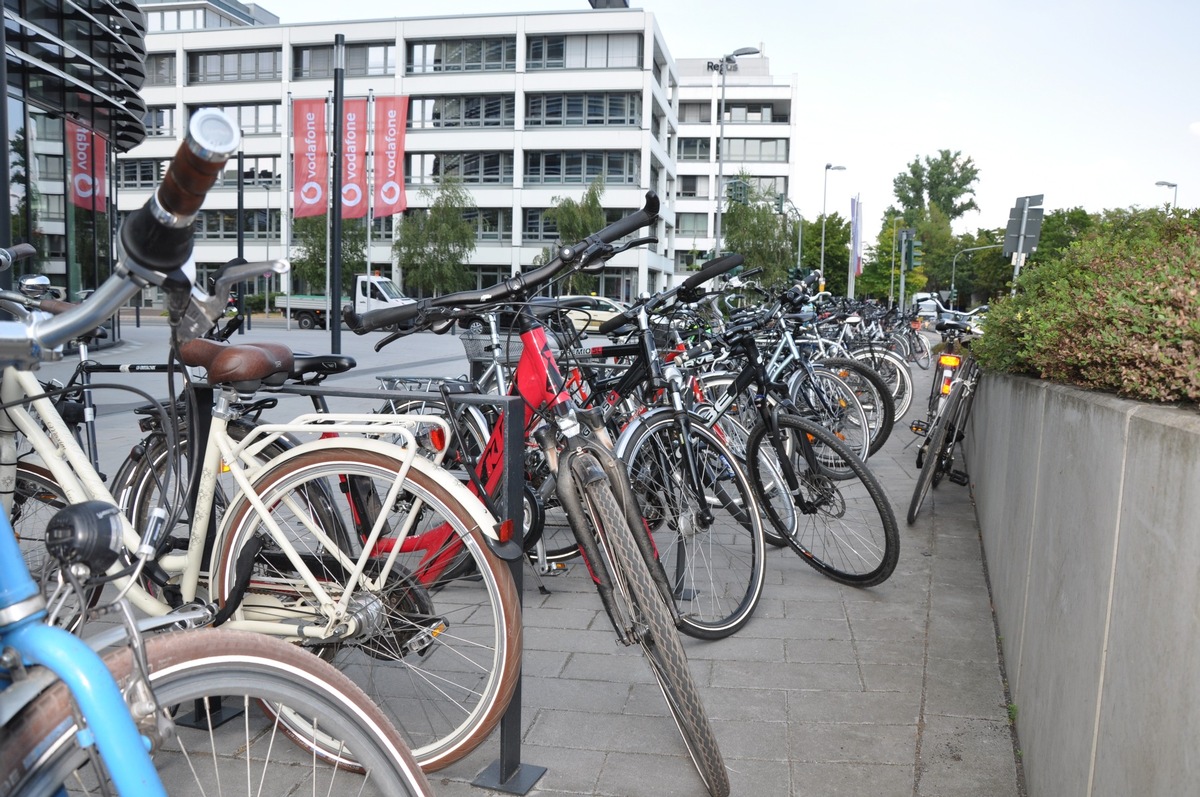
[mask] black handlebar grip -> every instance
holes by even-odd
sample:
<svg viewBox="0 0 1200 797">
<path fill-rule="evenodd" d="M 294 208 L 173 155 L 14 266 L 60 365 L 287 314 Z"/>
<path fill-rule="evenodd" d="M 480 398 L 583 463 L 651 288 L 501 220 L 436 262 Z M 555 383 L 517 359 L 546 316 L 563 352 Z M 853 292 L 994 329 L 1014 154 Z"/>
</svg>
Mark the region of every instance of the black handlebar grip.
<svg viewBox="0 0 1200 797">
<path fill-rule="evenodd" d="M 382 308 L 370 311 L 360 316 L 354 312 L 353 307 L 349 305 L 343 308 L 343 319 L 351 330 L 360 335 L 372 331 L 392 326 L 407 327 L 411 321 L 419 317 L 427 308 L 428 304 L 426 300 L 420 300 L 411 304 L 395 307 Z"/>
<path fill-rule="evenodd" d="M 657 194 L 652 191 L 647 191 L 643 208 L 626 217 L 621 219 L 597 233 L 597 237 L 605 243 L 610 243 L 647 226 L 654 221 L 658 214 L 660 203 Z"/>
<path fill-rule="evenodd" d="M 601 323 L 597 330 L 599 334 L 607 335 L 628 324 L 632 321 L 631 315 L 633 311 L 628 311 L 613 316 Z"/>
<path fill-rule="evenodd" d="M 129 216 L 121 228 L 120 242 L 127 260 L 154 271 L 169 272 L 183 265 L 191 255 L 193 234 L 192 223 L 207 193 L 220 175 L 226 162 L 237 150 L 240 144 L 240 132 L 230 119 L 216 109 L 202 109 L 192 114 L 185 139 L 173 158 L 157 191 L 144 205 Z"/>
<path fill-rule="evenodd" d="M 744 263 L 744 257 L 739 254 L 731 254 L 709 262 L 703 266 L 701 270 L 687 278 L 682 285 L 682 289 L 690 289 L 702 284 Z"/>
</svg>

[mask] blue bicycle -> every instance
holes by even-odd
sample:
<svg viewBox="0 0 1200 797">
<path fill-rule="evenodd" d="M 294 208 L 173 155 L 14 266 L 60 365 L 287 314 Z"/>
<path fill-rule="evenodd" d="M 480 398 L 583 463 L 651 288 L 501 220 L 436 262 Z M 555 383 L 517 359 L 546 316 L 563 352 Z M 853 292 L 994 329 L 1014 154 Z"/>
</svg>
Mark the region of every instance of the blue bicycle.
<svg viewBox="0 0 1200 797">
<path fill-rule="evenodd" d="M 193 628 L 212 619 L 205 606 L 137 623 L 122 592 L 89 613 L 115 616 L 121 621 L 87 642 L 53 623 L 58 606 L 89 606 L 99 587 L 118 578 L 136 582 L 162 531 L 150 524 L 136 556 L 117 577 L 106 575 L 122 551 L 118 508 L 93 500 L 63 508 L 49 523 L 44 537 L 58 583 L 56 590 L 32 577 L 6 511 L 0 515 L 0 797 L 76 793 L 163 795 L 175 790 L 204 793 L 289 793 L 302 783 L 328 793 L 426 796 L 430 787 L 396 730 L 362 691 L 328 663 L 285 641 L 254 634 Z M 228 286 L 263 270 L 262 266 L 234 268 L 220 275 L 212 297 L 192 290 L 192 222 L 205 195 L 238 145 L 239 133 L 219 111 L 200 111 L 192 116 L 187 137 L 154 197 L 121 228 L 122 262 L 108 280 L 81 306 L 0 291 L 0 301 L 40 310 L 18 321 L 0 321 L 0 358 L 5 366 L 32 370 L 46 353 L 100 324 L 138 291 L 152 284 L 165 290 L 174 333 L 183 340 L 203 333 L 222 312 Z M 0 251 L 0 271 L 35 251 L 25 244 Z M 189 629 L 143 637 L 143 632 L 166 625 Z M 285 740 L 303 745 L 306 754 L 296 755 Z"/>
</svg>

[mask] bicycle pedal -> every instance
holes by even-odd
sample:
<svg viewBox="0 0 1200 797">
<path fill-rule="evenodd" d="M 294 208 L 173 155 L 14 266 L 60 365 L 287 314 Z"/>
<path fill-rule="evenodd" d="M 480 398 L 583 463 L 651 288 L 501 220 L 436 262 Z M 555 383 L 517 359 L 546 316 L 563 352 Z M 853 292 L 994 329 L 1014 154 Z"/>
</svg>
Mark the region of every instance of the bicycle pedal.
<svg viewBox="0 0 1200 797">
<path fill-rule="evenodd" d="M 954 483 L 963 486 L 967 486 L 969 483 L 969 474 L 964 471 L 955 470 L 950 472 L 948 475 L 949 480 Z"/>
<path fill-rule="evenodd" d="M 927 434 L 928 430 L 928 425 L 926 422 L 919 420 L 915 420 L 910 423 L 909 428 L 914 434 L 921 435 Z"/>
</svg>

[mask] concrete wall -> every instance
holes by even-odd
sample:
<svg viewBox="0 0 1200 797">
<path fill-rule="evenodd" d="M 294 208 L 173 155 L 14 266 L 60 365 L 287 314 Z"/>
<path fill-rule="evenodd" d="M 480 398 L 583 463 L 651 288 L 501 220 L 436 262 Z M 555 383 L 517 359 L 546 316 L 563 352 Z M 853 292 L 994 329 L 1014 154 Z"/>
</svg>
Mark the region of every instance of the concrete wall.
<svg viewBox="0 0 1200 797">
<path fill-rule="evenodd" d="M 1200 412 L 1151 406 L 1031 379 L 985 375 L 965 444 L 1014 703 L 1029 795 L 1040 797 L 1200 794 Z"/>
</svg>

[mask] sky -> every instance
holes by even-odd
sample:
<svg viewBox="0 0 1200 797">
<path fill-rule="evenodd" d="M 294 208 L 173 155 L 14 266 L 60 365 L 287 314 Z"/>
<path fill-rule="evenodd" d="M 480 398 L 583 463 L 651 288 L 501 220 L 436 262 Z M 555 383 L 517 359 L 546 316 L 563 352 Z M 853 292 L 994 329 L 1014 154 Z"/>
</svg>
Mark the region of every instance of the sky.
<svg viewBox="0 0 1200 797">
<path fill-rule="evenodd" d="M 946 149 L 970 158 L 980 173 L 974 190 L 978 207 L 953 225 L 957 233 L 1004 226 L 1018 197 L 1043 193 L 1045 210 L 1080 207 L 1092 212 L 1115 208 L 1163 206 L 1174 201 L 1174 191 L 1155 182 L 1176 182 L 1180 208 L 1200 205 L 1200 2 L 1193 0 L 657 0 L 630 0 L 629 6 L 653 13 L 673 58 L 715 58 L 742 47 L 760 48 L 777 80 L 797 79 L 796 135 L 798 182 L 788 192 L 807 219 L 820 216 L 826 162 L 847 168 L 829 172 L 825 210 L 848 217 L 851 196 L 862 198 L 869 231 L 895 201 L 892 181 L 912 163 Z M 259 5 L 280 17 L 282 23 L 328 22 L 334 8 L 342 20 L 462 14 L 590 10 L 587 0 L 392 0 L 261 0 Z"/>
</svg>

